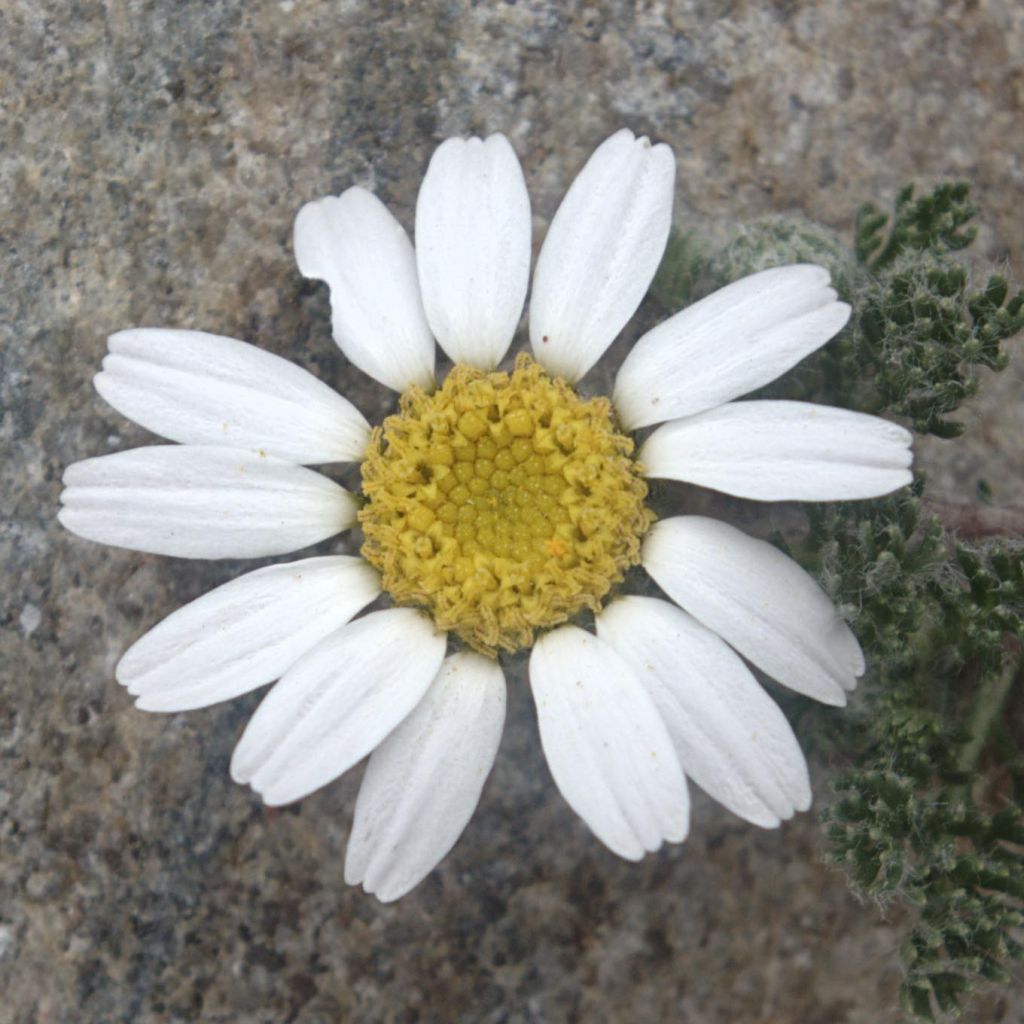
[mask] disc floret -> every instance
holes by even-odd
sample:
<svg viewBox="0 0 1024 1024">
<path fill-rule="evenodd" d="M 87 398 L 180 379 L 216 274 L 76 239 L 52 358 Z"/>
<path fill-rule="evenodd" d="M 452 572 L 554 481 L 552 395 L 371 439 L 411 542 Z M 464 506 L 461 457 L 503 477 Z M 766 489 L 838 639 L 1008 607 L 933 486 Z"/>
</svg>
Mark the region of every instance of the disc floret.
<svg viewBox="0 0 1024 1024">
<path fill-rule="evenodd" d="M 647 488 L 632 457 L 633 441 L 616 430 L 607 398 L 581 399 L 565 381 L 549 376 L 524 353 L 511 372 L 485 372 L 459 364 L 432 396 L 414 387 L 401 397 L 400 411 L 375 430 L 361 471 L 366 502 L 359 516 L 365 537 L 362 553 L 382 574 L 384 587 L 398 604 L 426 607 L 440 629 L 453 631 L 474 649 L 490 655 L 531 645 L 536 630 L 556 626 L 585 608 L 596 612 L 609 591 L 639 559 L 640 539 L 654 518 L 644 504 Z"/>
</svg>

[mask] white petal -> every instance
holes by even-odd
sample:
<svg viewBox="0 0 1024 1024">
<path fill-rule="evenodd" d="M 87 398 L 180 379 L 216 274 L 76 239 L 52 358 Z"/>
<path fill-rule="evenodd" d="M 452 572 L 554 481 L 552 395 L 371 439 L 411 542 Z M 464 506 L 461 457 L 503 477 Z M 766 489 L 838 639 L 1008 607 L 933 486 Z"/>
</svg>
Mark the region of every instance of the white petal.
<svg viewBox="0 0 1024 1024">
<path fill-rule="evenodd" d="M 612 400 L 624 426 L 630 430 L 711 409 L 769 383 L 835 336 L 848 320 L 851 307 L 836 300 L 836 293 L 829 285 L 829 272 L 819 266 L 801 264 L 766 270 L 734 282 L 680 312 L 641 337 L 619 369 Z"/>
<path fill-rule="evenodd" d="M 598 636 L 607 641 L 631 667 L 652 698 L 667 727 L 686 775 L 737 815 L 762 827 L 773 827 L 810 806 L 811 793 L 806 762 L 788 721 L 739 657 L 720 639 L 676 606 L 654 598 L 630 596 L 612 602 L 597 619 Z"/>
<path fill-rule="evenodd" d="M 299 271 L 306 277 L 326 282 L 331 289 L 332 327 L 335 340 L 352 363 L 388 387 L 401 392 L 414 384 L 430 389 L 434 379 L 434 343 L 422 308 L 414 251 L 406 232 L 378 198 L 361 188 L 350 188 L 338 197 L 329 197 L 306 204 L 299 212 L 294 227 L 294 245 Z"/>
<path fill-rule="evenodd" d="M 528 285 L 531 250 L 530 205 L 523 174 L 515 153 L 504 135 L 494 134 L 486 140 L 450 138 L 435 151 L 419 193 L 416 212 L 416 255 L 424 307 L 428 322 L 440 345 L 453 361 L 491 371 L 507 352 L 521 315 Z"/>
<path fill-rule="evenodd" d="M 661 520 L 654 525 L 643 542 L 642 565 L 670 597 L 757 666 L 787 687 L 828 704 L 843 705 L 865 665 L 857 639 L 817 583 L 798 564 L 767 542 L 753 539 L 727 524 L 695 515 Z"/>
<path fill-rule="evenodd" d="M 268 805 L 281 805 L 298 800 L 343 774 L 379 744 L 420 701 L 443 661 L 446 639 L 425 616 L 410 609 L 395 608 L 369 614 L 342 627 L 301 658 L 268 693 L 248 724 L 231 757 L 231 776 L 236 782 L 249 783 Z"/>
<path fill-rule="evenodd" d="M 506 685 L 500 666 L 494 661 L 469 651 L 448 657 L 421 702 L 371 755 L 359 792 L 345 863 L 345 881 L 352 885 L 362 883 L 366 891 L 386 902 L 399 898 L 420 883 L 451 850 L 471 818 L 497 753 L 505 717 Z"/>
<path fill-rule="evenodd" d="M 180 443 L 227 446 L 265 452 L 299 464 L 361 460 L 369 439 L 369 424 L 353 405 L 307 371 L 282 358 L 241 341 L 196 331 L 149 329 L 119 331 L 108 339 L 110 352 L 94 382 L 98 391 L 116 410 L 155 433 Z"/>
<path fill-rule="evenodd" d="M 622 129 L 600 145 L 574 181 L 552 221 L 538 260 L 530 306 L 530 340 L 536 358 L 550 371 L 574 383 L 594 365 L 635 312 L 652 281 L 665 247 L 671 223 L 675 167 L 673 153 L 664 143 L 652 146 L 646 137 L 635 139 L 632 132 Z"/>
<path fill-rule="evenodd" d="M 72 532 L 93 541 L 146 552 L 204 559 L 254 557 L 281 554 L 314 544 L 354 525 L 355 501 L 345 489 L 316 472 L 275 458 L 227 448 L 168 445 L 138 448 L 78 462 L 66 468 L 59 521 Z"/>
<path fill-rule="evenodd" d="M 130 647 L 117 666 L 117 680 L 138 698 L 135 706 L 148 711 L 180 711 L 209 706 L 260 687 L 280 677 L 294 662 L 377 597 L 381 589 L 378 575 L 361 557 L 329 556 L 264 567 L 228 582 L 169 615 Z"/>
<path fill-rule="evenodd" d="M 650 697 L 626 662 L 602 640 L 574 626 L 564 626 L 544 635 L 533 647 L 529 669 L 543 749 L 552 775 L 564 798 L 603 843 L 618 855 L 634 861 L 659 848 L 663 840 L 680 843 L 688 834 L 689 802 L 685 781 L 667 729 Z"/>
<path fill-rule="evenodd" d="M 784 401 L 746 401 L 724 405 L 685 419 L 672 421 L 658 428 L 643 445 L 638 457 L 648 477 L 677 479 L 742 497 L 766 501 L 787 500 L 821 501 L 867 498 L 885 494 L 911 483 L 911 433 L 898 425 L 870 415 L 807 403 Z"/>
</svg>

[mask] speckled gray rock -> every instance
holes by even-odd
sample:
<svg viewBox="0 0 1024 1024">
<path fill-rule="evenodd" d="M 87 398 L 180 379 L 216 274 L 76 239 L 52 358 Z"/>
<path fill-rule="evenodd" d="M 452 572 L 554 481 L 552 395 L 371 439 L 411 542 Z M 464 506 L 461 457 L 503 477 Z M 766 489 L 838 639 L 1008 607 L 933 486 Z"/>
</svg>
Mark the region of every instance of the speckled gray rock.
<svg viewBox="0 0 1024 1024">
<path fill-rule="evenodd" d="M 448 133 L 506 131 L 527 169 L 539 237 L 568 182 L 594 144 L 622 123 L 670 142 L 678 154 L 677 218 L 713 234 L 736 221 L 790 208 L 845 231 L 862 198 L 888 200 L 906 179 L 971 178 L 987 225 L 979 253 L 1022 276 L 1021 165 L 1024 11 L 1014 0 L 973 3 L 629 3 L 414 3 L 77 0 L 8 0 L 0 14 L 0 266 L 0 488 L 2 565 L 0 735 L 0 1019 L 6 1024 L 78 1022 L 670 1021 L 876 1024 L 893 1020 L 899 923 L 851 900 L 842 877 L 821 866 L 819 832 L 811 814 L 774 833 L 757 832 L 698 797 L 691 840 L 634 866 L 614 859 L 589 836 L 557 796 L 543 763 L 518 661 L 506 736 L 479 812 L 453 856 L 413 895 L 388 908 L 343 885 L 341 865 L 358 773 L 281 813 L 269 814 L 226 777 L 229 752 L 258 696 L 190 715 L 154 716 L 137 712 L 112 678 L 124 647 L 173 608 L 240 571 L 240 564 L 182 562 L 102 548 L 66 535 L 54 520 L 61 471 L 70 461 L 148 440 L 98 399 L 89 384 L 113 329 L 142 324 L 202 328 L 247 339 L 294 359 L 349 394 L 374 419 L 390 399 L 342 359 L 330 339 L 326 290 L 300 280 L 289 252 L 292 217 L 303 201 L 359 183 L 373 187 L 408 225 L 426 159 Z M 943 490 L 954 496 L 983 477 L 1007 500 L 1021 432 L 1020 370 L 970 407 L 971 440 L 955 446 L 928 445 L 926 458 Z M 1007 995 L 977 1000 L 974 1020 L 1015 1020 L 1020 1005 Z M 815 766 L 819 802 L 828 795 L 826 767 Z"/>
</svg>

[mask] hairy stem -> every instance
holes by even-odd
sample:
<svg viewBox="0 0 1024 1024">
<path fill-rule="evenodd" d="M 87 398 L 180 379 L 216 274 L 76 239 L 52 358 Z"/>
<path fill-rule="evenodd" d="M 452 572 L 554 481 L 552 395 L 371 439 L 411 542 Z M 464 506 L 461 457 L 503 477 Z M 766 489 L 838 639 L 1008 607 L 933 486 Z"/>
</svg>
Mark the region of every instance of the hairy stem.
<svg viewBox="0 0 1024 1024">
<path fill-rule="evenodd" d="M 996 507 L 976 502 L 953 502 L 925 498 L 923 502 L 924 508 L 937 516 L 947 530 L 965 539 L 978 539 L 988 537 L 1024 537 L 1024 508 L 1017 506 Z"/>
<path fill-rule="evenodd" d="M 972 772 L 976 767 L 994 726 L 1001 718 L 1002 711 L 1019 674 L 1024 675 L 1021 664 L 1016 660 L 1009 658 L 1001 673 L 989 677 L 983 682 L 975 701 L 968 726 L 969 738 L 962 748 L 958 760 L 958 768 L 964 772 Z"/>
</svg>

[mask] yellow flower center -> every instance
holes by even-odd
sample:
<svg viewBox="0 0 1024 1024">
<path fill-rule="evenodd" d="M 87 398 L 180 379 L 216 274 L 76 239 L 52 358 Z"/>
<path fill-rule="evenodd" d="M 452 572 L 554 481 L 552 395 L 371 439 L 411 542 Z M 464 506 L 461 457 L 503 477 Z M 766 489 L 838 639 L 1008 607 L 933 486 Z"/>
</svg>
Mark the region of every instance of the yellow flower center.
<svg viewBox="0 0 1024 1024">
<path fill-rule="evenodd" d="M 366 539 L 361 552 L 382 573 L 384 587 L 398 604 L 426 607 L 440 629 L 457 633 L 471 647 L 489 655 L 530 645 L 536 630 L 558 625 L 586 607 L 594 611 L 627 568 L 639 562 L 639 541 L 654 517 L 643 504 L 648 490 L 631 456 L 634 442 L 614 429 L 608 399 L 581 399 L 563 380 L 550 377 L 525 354 L 519 356 L 513 373 L 485 372 L 458 364 L 432 396 L 415 387 L 401 397 L 400 411 L 375 430 L 361 472 L 366 503 L 359 515 Z"/>
</svg>

